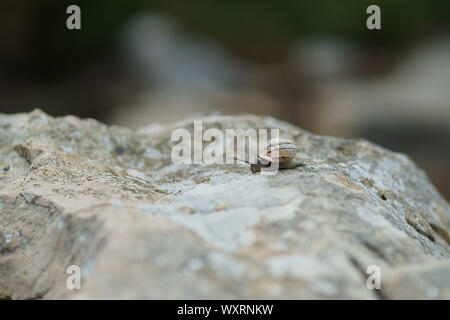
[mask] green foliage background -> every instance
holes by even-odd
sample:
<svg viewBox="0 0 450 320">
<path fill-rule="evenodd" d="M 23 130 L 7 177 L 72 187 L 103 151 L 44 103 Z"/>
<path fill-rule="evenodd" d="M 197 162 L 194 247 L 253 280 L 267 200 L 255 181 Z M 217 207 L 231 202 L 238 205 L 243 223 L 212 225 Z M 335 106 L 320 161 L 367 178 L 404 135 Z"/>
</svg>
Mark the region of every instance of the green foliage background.
<svg viewBox="0 0 450 320">
<path fill-rule="evenodd" d="M 36 71 L 40 77 L 68 71 L 113 50 L 117 30 L 131 15 L 145 11 L 163 12 L 174 16 L 186 29 L 210 36 L 219 40 L 236 53 L 248 58 L 264 61 L 276 59 L 283 55 L 292 42 L 305 35 L 316 34 L 334 35 L 349 38 L 362 43 L 383 45 L 396 49 L 408 45 L 429 35 L 449 28 L 450 12 L 450 0 L 418 1 L 399 0 L 371 1 L 366 0 L 266 1 L 244 1 L 240 0 L 216 1 L 207 0 L 191 1 L 168 0 L 162 1 L 129 0 L 121 1 L 63 0 L 43 0 L 39 1 L 10 2 L 9 6 L 4 4 L 4 14 L 12 10 L 26 16 L 27 28 L 25 43 L 27 52 L 23 53 L 22 60 L 14 59 L 18 64 L 28 66 L 27 70 Z M 366 9 L 369 4 L 378 4 L 382 11 L 382 30 L 374 33 L 365 28 Z M 77 32 L 67 30 L 65 26 L 67 15 L 65 11 L 69 4 L 78 4 L 82 10 L 82 30 Z M 63 68 L 60 61 L 70 61 Z"/>
</svg>

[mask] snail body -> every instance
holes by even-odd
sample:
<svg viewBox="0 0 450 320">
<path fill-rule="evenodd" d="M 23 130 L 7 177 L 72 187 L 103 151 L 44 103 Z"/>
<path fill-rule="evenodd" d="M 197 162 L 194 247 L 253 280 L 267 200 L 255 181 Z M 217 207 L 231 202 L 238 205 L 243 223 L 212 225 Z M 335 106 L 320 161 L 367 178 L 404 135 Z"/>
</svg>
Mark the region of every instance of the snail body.
<svg viewBox="0 0 450 320">
<path fill-rule="evenodd" d="M 278 169 L 292 169 L 302 165 L 294 159 L 296 155 L 296 147 L 294 143 L 289 140 L 285 139 L 272 139 L 268 144 L 263 153 L 257 155 L 256 163 L 250 164 L 250 168 L 253 173 L 259 172 L 264 167 L 266 168 L 271 167 L 271 164 L 274 163 L 278 164 Z"/>
<path fill-rule="evenodd" d="M 258 155 L 258 160 L 272 162 L 276 162 L 280 164 L 289 162 L 295 158 L 296 152 L 296 146 L 290 141 L 286 139 L 272 139 L 268 144 L 264 152 Z"/>
</svg>

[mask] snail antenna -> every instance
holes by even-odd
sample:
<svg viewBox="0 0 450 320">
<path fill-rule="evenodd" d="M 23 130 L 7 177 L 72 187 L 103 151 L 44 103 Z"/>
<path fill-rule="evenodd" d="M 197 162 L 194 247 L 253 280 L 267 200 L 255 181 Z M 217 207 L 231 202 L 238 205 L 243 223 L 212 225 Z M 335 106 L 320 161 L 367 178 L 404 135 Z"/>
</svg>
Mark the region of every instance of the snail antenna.
<svg viewBox="0 0 450 320">
<path fill-rule="evenodd" d="M 240 159 L 236 157 L 232 157 L 232 159 L 243 162 L 247 164 L 250 164 L 248 161 Z"/>
</svg>

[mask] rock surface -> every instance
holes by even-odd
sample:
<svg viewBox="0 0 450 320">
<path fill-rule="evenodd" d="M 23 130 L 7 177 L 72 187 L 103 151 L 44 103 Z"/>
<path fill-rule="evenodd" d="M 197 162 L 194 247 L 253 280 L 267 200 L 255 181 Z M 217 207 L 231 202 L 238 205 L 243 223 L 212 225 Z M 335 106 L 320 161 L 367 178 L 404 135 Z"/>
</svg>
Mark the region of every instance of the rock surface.
<svg viewBox="0 0 450 320">
<path fill-rule="evenodd" d="M 214 116 L 202 117 L 204 128 L 280 128 L 280 136 L 294 140 L 298 148 L 297 158 L 306 166 L 278 172 L 275 176 L 253 175 L 245 165 L 180 165 L 172 163 L 170 135 L 174 129 L 183 127 L 193 131 L 193 118 L 166 126 L 149 126 L 136 131 L 102 124 L 92 119 L 82 120 L 72 116 L 53 118 L 36 109 L 30 114 L 0 115 L 0 299 L 102 298 L 199 299 L 268 298 L 369 299 L 425 298 L 450 299 L 450 207 L 430 183 L 425 175 L 407 156 L 394 153 L 363 140 L 351 140 L 313 135 L 296 127 L 269 117 L 242 116 L 238 117 Z M 66 289 L 68 265 L 79 265 L 82 273 L 81 290 Z M 367 268 L 375 264 L 381 269 L 381 290 L 371 290 L 366 287 Z"/>
</svg>

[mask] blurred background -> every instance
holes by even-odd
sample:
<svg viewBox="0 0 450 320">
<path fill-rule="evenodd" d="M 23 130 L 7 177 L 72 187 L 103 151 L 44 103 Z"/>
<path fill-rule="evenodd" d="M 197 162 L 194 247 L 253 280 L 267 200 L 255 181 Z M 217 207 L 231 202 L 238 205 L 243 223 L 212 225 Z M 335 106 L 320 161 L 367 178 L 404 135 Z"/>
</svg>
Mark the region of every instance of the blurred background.
<svg viewBox="0 0 450 320">
<path fill-rule="evenodd" d="M 132 0 L 120 1 L 2 0 L 0 4 L 0 113 L 26 112 L 38 107 L 53 116 L 69 114 L 95 118 L 106 123 L 134 127 L 156 122 L 165 123 L 181 119 L 187 115 L 216 113 L 269 115 L 285 120 L 318 134 L 348 137 L 363 137 L 392 150 L 407 153 L 426 171 L 435 185 L 446 198 L 450 198 L 450 0 L 423 0 L 367 1 L 363 0 L 271 1 L 154 1 Z M 67 30 L 66 25 L 66 9 L 71 3 L 81 7 L 81 30 Z M 372 3 L 381 7 L 381 30 L 367 30 L 366 25 L 366 9 Z"/>
</svg>

